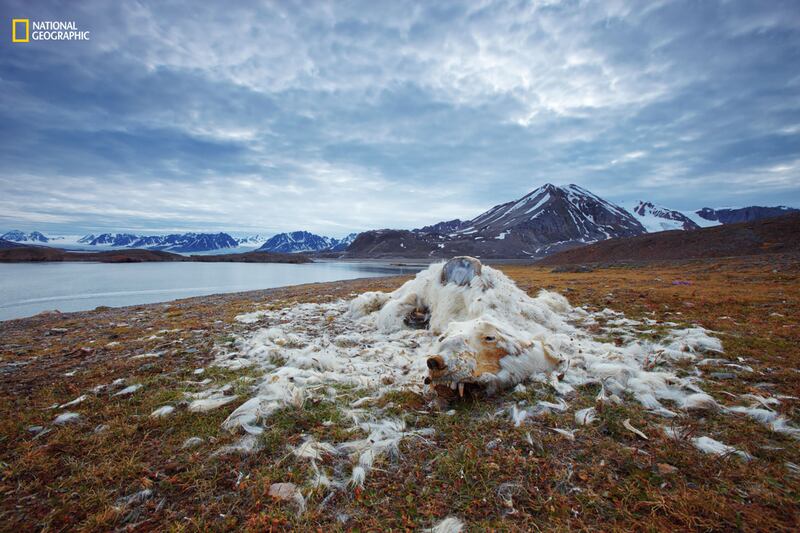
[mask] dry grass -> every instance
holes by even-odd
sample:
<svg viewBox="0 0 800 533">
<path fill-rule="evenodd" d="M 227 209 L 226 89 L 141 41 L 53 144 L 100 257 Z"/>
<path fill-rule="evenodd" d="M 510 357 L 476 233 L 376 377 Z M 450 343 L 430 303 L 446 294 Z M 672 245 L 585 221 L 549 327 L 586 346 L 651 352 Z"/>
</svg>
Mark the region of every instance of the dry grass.
<svg viewBox="0 0 800 533">
<path fill-rule="evenodd" d="M 259 305 L 281 306 L 304 301 L 326 301 L 369 289 L 397 287 L 402 278 L 314 285 L 254 293 L 197 298 L 174 303 L 58 316 L 52 315 L 1 324 L 0 399 L 0 530 L 252 530 L 400 530 L 427 527 L 448 515 L 457 515 L 473 530 L 613 530 L 792 531 L 800 527 L 800 480 L 785 464 L 800 463 L 799 442 L 776 434 L 747 419 L 712 413 L 685 415 L 679 423 L 753 454 L 754 461 L 706 456 L 684 443 L 667 440 L 657 428 L 665 420 L 643 412 L 635 403 L 601 410 L 598 423 L 580 430 L 573 442 L 547 428 L 573 428 L 572 410 L 593 404 L 595 388 L 581 388 L 568 413 L 548 416 L 519 428 L 494 413 L 514 396 L 510 392 L 488 400 L 457 403 L 453 417 L 435 411 L 417 394 L 399 391 L 383 399 L 382 407 L 415 427 L 435 427 L 434 441 L 404 440 L 401 460 L 378 462 L 363 491 L 309 494 L 307 512 L 297 515 L 293 507 L 273 501 L 268 495 L 270 483 L 292 481 L 302 485 L 310 473 L 308 464 L 286 457 L 286 446 L 300 442 L 303 432 L 335 442 L 354 438 L 337 427 L 340 405 L 323 401 L 277 412 L 262 438 L 263 450 L 251 455 L 213 456 L 213 452 L 236 439 L 219 427 L 236 403 L 208 413 L 192 413 L 180 405 L 186 392 L 200 389 L 188 382 L 208 378 L 215 384 L 236 383 L 233 393 L 245 394 L 251 373 L 207 368 L 217 347 L 225 347 L 244 327 L 232 318 Z M 723 403 L 732 401 L 722 392 L 800 396 L 800 263 L 796 258 L 774 257 L 655 264 L 633 268 L 609 268 L 583 274 L 553 274 L 544 269 L 511 265 L 502 269 L 531 294 L 545 287 L 563 292 L 573 303 L 622 311 L 632 318 L 648 317 L 685 324 L 698 323 L 721 334 L 727 359 L 743 358 L 756 371 L 707 382 L 704 388 Z M 49 409 L 120 377 L 145 386 L 127 399 L 102 391 L 72 409 L 83 416 L 79 423 L 58 427 L 50 424 L 60 409 Z M 167 403 L 180 406 L 172 417 L 151 419 L 148 413 Z M 796 423 L 800 420 L 797 400 L 784 400 L 779 408 Z M 152 493 L 144 501 L 126 504 L 120 499 L 148 488 Z M 650 437 L 646 442 L 621 426 L 627 418 Z M 182 449 L 183 442 L 194 435 L 205 439 L 197 448 Z M 53 430 L 37 438 L 26 428 L 38 424 Z M 131 359 L 131 355 L 160 352 L 159 358 Z M 202 376 L 191 372 L 206 367 Z M 692 285 L 673 285 L 677 279 Z"/>
</svg>

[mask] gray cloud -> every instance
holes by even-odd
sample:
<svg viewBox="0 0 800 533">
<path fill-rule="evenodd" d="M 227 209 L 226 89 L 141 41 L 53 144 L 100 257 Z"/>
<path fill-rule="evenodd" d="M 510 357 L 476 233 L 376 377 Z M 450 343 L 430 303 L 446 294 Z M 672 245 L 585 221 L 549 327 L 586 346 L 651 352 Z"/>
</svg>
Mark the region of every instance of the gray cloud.
<svg viewBox="0 0 800 533">
<path fill-rule="evenodd" d="M 215 3 L 99 2 L 8 2 L 0 10 L 5 18 L 66 19 L 92 31 L 91 42 L 0 44 L 0 133 L 0 226 L 44 229 L 238 230 L 263 232 L 305 229 L 336 235 L 377 227 L 414 227 L 448 218 L 468 217 L 547 182 L 574 182 L 618 201 L 646 199 L 683 209 L 730 204 L 800 204 L 800 61 L 800 12 L 792 2 L 445 2 Z"/>
</svg>

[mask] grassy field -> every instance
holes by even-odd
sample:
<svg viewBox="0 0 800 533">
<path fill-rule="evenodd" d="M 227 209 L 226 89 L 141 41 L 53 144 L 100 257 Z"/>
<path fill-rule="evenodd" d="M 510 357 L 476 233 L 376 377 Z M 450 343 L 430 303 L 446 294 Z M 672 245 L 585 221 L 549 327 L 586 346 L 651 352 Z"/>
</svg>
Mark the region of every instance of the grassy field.
<svg viewBox="0 0 800 533">
<path fill-rule="evenodd" d="M 517 428 L 497 410 L 519 396 L 553 400 L 551 392 L 535 389 L 453 404 L 450 415 L 433 408 L 429 399 L 403 389 L 384 396 L 379 407 L 414 428 L 435 428 L 434 437 L 403 440 L 400 459 L 379 461 L 361 490 L 304 489 L 306 511 L 269 496 L 273 482 L 303 483 L 312 474 L 310 465 L 286 452 L 308 434 L 334 443 L 353 438 L 339 424 L 343 404 L 321 401 L 283 409 L 271 417 L 258 452 L 243 455 L 215 453 L 238 439 L 219 426 L 240 401 L 202 414 L 186 410 L 186 395 L 210 386 L 231 384 L 230 393 L 245 398 L 258 370 L 224 370 L 210 366 L 216 352 L 253 327 L 236 322 L 233 317 L 260 307 L 331 301 L 366 290 L 390 290 L 402 284 L 404 277 L 313 285 L 65 315 L 52 314 L 0 323 L 0 531 L 214 530 L 414 530 L 431 526 L 448 516 L 458 516 L 469 530 L 797 531 L 800 520 L 800 441 L 772 432 L 748 418 L 708 411 L 683 413 L 676 423 L 750 453 L 754 460 L 703 454 L 687 443 L 668 439 L 660 429 L 666 420 L 646 412 L 635 402 L 599 408 L 599 422 L 579 429 L 573 441 L 549 428 L 574 428 L 574 410 L 595 405 L 596 385 L 579 389 L 567 412 L 545 415 Z M 646 317 L 709 328 L 722 340 L 727 360 L 754 370 L 708 373 L 702 388 L 722 404 L 732 405 L 738 395 L 785 396 L 776 408 L 798 425 L 800 412 L 800 258 L 763 256 L 755 258 L 696 261 L 598 269 L 588 273 L 551 273 L 548 269 L 520 266 L 499 267 L 532 296 L 543 287 L 561 292 L 575 305 L 620 310 L 633 319 Z M 172 416 L 154 419 L 149 413 L 168 402 L 179 406 Z M 52 422 L 65 411 L 80 415 L 62 426 Z M 647 436 L 646 440 L 623 427 L 626 419 Z M 143 386 L 129 394 L 118 394 L 132 383 Z M 193 447 L 183 446 L 192 436 L 203 440 Z M 68 407 L 58 407 L 83 395 L 86 399 Z M 366 393 L 353 389 L 350 399 Z"/>
</svg>

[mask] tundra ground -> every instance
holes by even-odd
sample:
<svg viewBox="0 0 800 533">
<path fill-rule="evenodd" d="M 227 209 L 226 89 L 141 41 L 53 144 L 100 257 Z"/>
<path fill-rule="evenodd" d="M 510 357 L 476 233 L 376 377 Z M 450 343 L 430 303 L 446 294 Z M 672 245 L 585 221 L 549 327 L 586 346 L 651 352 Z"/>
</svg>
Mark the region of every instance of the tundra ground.
<svg viewBox="0 0 800 533">
<path fill-rule="evenodd" d="M 47 314 L 0 324 L 0 530 L 172 530 L 412 530 L 431 526 L 448 516 L 459 517 L 469 530 L 610 530 L 793 531 L 800 526 L 800 442 L 746 418 L 706 411 L 682 415 L 675 423 L 751 454 L 753 460 L 704 454 L 686 442 L 668 439 L 660 428 L 666 421 L 629 401 L 620 406 L 598 406 L 599 420 L 574 432 L 574 440 L 550 428 L 575 428 L 574 410 L 595 405 L 596 387 L 580 389 L 567 412 L 548 414 L 517 427 L 502 412 L 514 399 L 555 399 L 544 387 L 452 404 L 452 412 L 436 410 L 428 399 L 406 390 L 390 393 L 381 400 L 384 411 L 404 420 L 409 428 L 433 427 L 437 432 L 431 438 L 403 440 L 399 459 L 377 462 L 363 489 L 316 490 L 306 494 L 306 511 L 268 495 L 272 483 L 302 483 L 310 476 L 309 465 L 286 452 L 307 434 L 329 442 L 351 439 L 340 424 L 342 404 L 325 401 L 284 408 L 273 416 L 260 440 L 263 448 L 253 454 L 215 454 L 238 439 L 220 427 L 237 402 L 206 412 L 190 412 L 184 396 L 208 386 L 232 384 L 227 393 L 244 399 L 258 370 L 222 370 L 211 365 L 217 349 L 259 325 L 235 322 L 234 316 L 268 306 L 283 307 L 302 302 L 327 302 L 367 290 L 392 290 L 408 278 L 386 278 L 311 285 L 239 294 L 195 298 L 169 303 L 68 314 Z M 515 265 L 500 268 L 533 296 L 541 287 L 562 292 L 573 305 L 624 312 L 628 318 L 703 325 L 721 339 L 730 368 L 703 368 L 703 389 L 723 405 L 746 393 L 782 400 L 773 406 L 797 426 L 800 415 L 800 258 L 785 256 L 762 256 L 753 258 L 676 262 L 596 269 L 587 273 L 551 273 L 549 269 Z M 173 414 L 157 419 L 150 414 L 165 403 L 178 406 Z M 61 424 L 53 423 L 63 413 L 76 413 Z M 624 421 L 643 432 L 645 439 L 625 427 Z M 365 392 L 352 390 L 351 400 Z"/>
</svg>

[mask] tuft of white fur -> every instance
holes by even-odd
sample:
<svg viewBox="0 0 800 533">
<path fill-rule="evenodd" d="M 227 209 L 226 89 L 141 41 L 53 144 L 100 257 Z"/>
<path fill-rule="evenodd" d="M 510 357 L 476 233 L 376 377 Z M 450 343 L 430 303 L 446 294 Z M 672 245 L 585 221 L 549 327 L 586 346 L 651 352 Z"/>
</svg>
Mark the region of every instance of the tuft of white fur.
<svg viewBox="0 0 800 533">
<path fill-rule="evenodd" d="M 455 517 L 448 517 L 443 520 L 431 528 L 423 530 L 428 533 L 460 533 L 466 525 L 461 520 Z"/>
<path fill-rule="evenodd" d="M 573 441 L 575 440 L 575 434 L 577 430 L 570 430 L 559 428 L 548 428 L 555 432 L 567 438 L 568 440 Z"/>
<path fill-rule="evenodd" d="M 192 412 L 205 412 L 216 409 L 237 400 L 237 396 L 223 396 L 225 395 L 196 400 L 190 403 L 188 410 Z"/>
<path fill-rule="evenodd" d="M 752 456 L 742 451 L 707 436 L 703 436 L 691 439 L 694 446 L 699 450 L 704 453 L 721 456 L 735 454 L 746 460 L 752 459 Z"/>
<path fill-rule="evenodd" d="M 596 420 L 596 411 L 594 407 L 589 407 L 576 411 L 574 415 L 575 420 L 577 424 L 582 425 L 588 425 Z"/>
<path fill-rule="evenodd" d="M 64 409 L 62 408 L 70 407 L 76 405 L 84 401 L 89 397 L 86 395 L 82 395 L 69 402 L 63 404 L 58 407 Z"/>
<path fill-rule="evenodd" d="M 300 445 L 292 450 L 294 455 L 300 458 L 305 458 L 315 460 L 323 460 L 325 455 L 336 455 L 337 451 L 335 447 L 329 443 L 316 441 L 313 437 L 310 437 Z"/>
<path fill-rule="evenodd" d="M 114 396 L 128 396 L 133 394 L 142 388 L 142 384 L 134 384 L 125 388 L 114 394 Z"/>
<path fill-rule="evenodd" d="M 524 421 L 528 417 L 529 413 L 527 410 L 522 409 L 522 410 L 518 409 L 517 405 L 515 404 L 511 407 L 510 415 L 515 427 L 519 427 Z"/>
<path fill-rule="evenodd" d="M 713 397 L 705 393 L 694 393 L 685 397 L 680 400 L 680 405 L 682 409 L 689 410 L 699 410 L 706 409 L 710 410 L 717 409 L 719 406 Z"/>
<path fill-rule="evenodd" d="M 165 405 L 153 411 L 150 415 L 150 417 L 155 418 L 160 418 L 165 417 L 171 414 L 175 410 L 174 406 L 169 405 Z"/>
<path fill-rule="evenodd" d="M 570 407 L 565 399 L 577 388 L 588 384 L 601 384 L 598 402 L 623 403 L 623 398 L 632 397 L 648 410 L 666 417 L 677 416 L 661 402 L 670 402 L 682 409 L 714 408 L 716 401 L 699 389 L 697 374 L 679 378 L 668 365 L 675 360 L 697 361 L 722 349 L 721 342 L 700 326 L 681 329 L 674 323 L 663 341 L 643 342 L 639 334 L 655 322 L 635 321 L 609 309 L 597 312 L 572 307 L 562 295 L 544 290 L 531 298 L 500 271 L 485 265 L 468 285 L 440 284 L 443 263 L 434 264 L 391 293 L 368 292 L 351 299 L 318 304 L 300 304 L 243 315 L 244 322 L 273 325 L 240 336 L 236 351 L 220 350 L 215 365 L 233 368 L 255 366 L 265 373 L 253 386 L 250 398 L 235 409 L 222 425 L 227 429 L 257 435 L 279 409 L 301 407 L 307 401 L 335 401 L 343 387 L 366 391 L 361 400 L 345 399 L 352 408 L 353 428 L 363 431 L 369 437 L 334 445 L 329 443 L 301 443 L 298 455 L 313 462 L 324 456 L 353 465 L 349 483 L 360 487 L 378 459 L 397 457 L 402 438 L 426 438 L 427 430 L 408 431 L 400 421 L 376 418 L 375 400 L 389 391 L 403 388 L 424 393 L 423 378 L 427 375 L 426 358 L 437 353 L 471 380 L 475 363 L 457 361 L 468 336 L 483 327 L 495 328 L 499 345 L 512 354 L 501 359 L 499 372 L 482 374 L 480 381 L 489 388 L 512 387 L 528 380 L 551 385 L 559 395 L 557 402 L 540 401 L 526 408 L 511 406 L 508 414 L 515 425 L 520 425 L 528 418 L 554 411 L 565 412 Z M 190 410 L 212 408 L 235 400 L 230 390 L 212 389 L 193 395 Z M 430 313 L 429 330 L 411 329 L 404 324 L 408 311 L 425 306 Z M 620 346 L 597 339 L 597 325 L 602 326 L 602 334 L 613 334 L 625 340 Z M 590 423 L 596 415 L 592 409 L 575 412 L 576 424 Z M 777 430 L 793 434 L 793 428 L 777 417 L 768 422 Z M 331 482 L 346 484 L 349 479 L 337 479 Z"/>
</svg>

